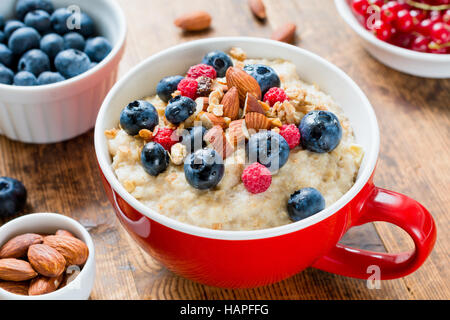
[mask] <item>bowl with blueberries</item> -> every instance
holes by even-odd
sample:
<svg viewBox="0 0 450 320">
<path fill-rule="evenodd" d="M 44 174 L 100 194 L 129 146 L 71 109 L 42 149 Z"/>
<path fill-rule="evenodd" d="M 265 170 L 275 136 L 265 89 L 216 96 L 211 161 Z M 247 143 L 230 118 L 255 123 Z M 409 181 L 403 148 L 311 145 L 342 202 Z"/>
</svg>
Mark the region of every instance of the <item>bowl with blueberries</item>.
<svg viewBox="0 0 450 320">
<path fill-rule="evenodd" d="M 117 79 L 118 66 L 123 54 L 126 35 L 126 23 L 124 15 L 120 8 L 115 2 L 106 0 L 89 1 L 71 0 L 5 0 L 0 2 L 0 134 L 12 139 L 28 143 L 53 143 L 71 139 L 93 128 L 98 110 L 105 96 Z"/>
</svg>

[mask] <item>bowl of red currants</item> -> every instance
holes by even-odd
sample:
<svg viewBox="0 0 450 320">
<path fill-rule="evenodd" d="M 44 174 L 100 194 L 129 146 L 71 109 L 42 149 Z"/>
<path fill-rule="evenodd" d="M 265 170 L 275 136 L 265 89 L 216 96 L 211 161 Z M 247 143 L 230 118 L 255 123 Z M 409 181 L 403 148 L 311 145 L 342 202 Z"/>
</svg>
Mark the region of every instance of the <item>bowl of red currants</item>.
<svg viewBox="0 0 450 320">
<path fill-rule="evenodd" d="M 371 55 L 382 63 L 392 68 L 405 73 L 426 78 L 450 78 L 450 0 L 334 0 L 338 11 L 345 21 L 360 37 L 365 48 Z"/>
</svg>

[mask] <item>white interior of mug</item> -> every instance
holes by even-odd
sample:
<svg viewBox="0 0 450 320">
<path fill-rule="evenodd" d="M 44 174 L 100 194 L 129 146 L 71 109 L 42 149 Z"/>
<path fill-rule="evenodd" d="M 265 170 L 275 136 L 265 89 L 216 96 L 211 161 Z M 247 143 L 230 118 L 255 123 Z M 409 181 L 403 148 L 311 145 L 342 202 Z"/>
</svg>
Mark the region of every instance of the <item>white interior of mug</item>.
<svg viewBox="0 0 450 320">
<path fill-rule="evenodd" d="M 342 71 L 337 67 L 316 55 L 297 47 L 274 41 L 259 38 L 231 37 L 229 38 L 214 38 L 190 42 L 167 49 L 149 58 L 133 69 L 115 85 L 106 98 L 97 118 L 95 137 L 95 145 L 98 160 L 103 173 L 115 191 L 125 200 L 138 211 L 156 221 L 170 227 L 180 231 L 204 237 L 233 240 L 266 238 L 300 230 L 328 217 L 340 209 L 358 193 L 370 177 L 375 167 L 379 149 L 379 130 L 375 114 L 367 98 L 355 83 Z M 301 79 L 309 83 L 316 83 L 321 90 L 328 94 L 339 104 L 350 121 L 355 133 L 357 143 L 363 146 L 365 155 L 360 168 L 357 180 L 353 187 L 335 203 L 319 213 L 301 221 L 274 228 L 251 231 L 234 231 L 212 230 L 189 225 L 164 216 L 145 206 L 133 197 L 120 185 L 111 168 L 111 158 L 109 154 L 104 131 L 118 126 L 118 121 L 121 110 L 131 101 L 155 94 L 157 84 L 162 77 L 178 74 L 185 74 L 189 66 L 199 63 L 204 55 L 209 51 L 220 50 L 227 52 L 234 46 L 243 48 L 248 57 L 273 59 L 280 58 L 293 62 Z"/>
</svg>

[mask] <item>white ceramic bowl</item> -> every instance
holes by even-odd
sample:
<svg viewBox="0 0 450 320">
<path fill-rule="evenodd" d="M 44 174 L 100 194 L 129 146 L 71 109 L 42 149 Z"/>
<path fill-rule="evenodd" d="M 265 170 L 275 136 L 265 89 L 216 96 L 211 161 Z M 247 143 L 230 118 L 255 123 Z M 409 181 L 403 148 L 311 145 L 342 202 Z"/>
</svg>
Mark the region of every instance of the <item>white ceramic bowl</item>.
<svg viewBox="0 0 450 320">
<path fill-rule="evenodd" d="M 396 70 L 412 75 L 429 78 L 450 78 L 450 54 L 434 54 L 417 52 L 392 45 L 377 38 L 360 24 L 351 9 L 348 0 L 335 0 L 336 7 L 340 15 L 344 20 L 362 40 L 362 44 L 371 55 L 382 63 Z"/>
<path fill-rule="evenodd" d="M 42 86 L 30 87 L 23 87 L 0 84 L 0 133 L 11 139 L 29 143 L 54 143 L 70 139 L 88 131 L 93 128 L 98 111 L 104 98 L 117 79 L 118 66 L 123 54 L 126 35 L 126 23 L 124 15 L 116 1 L 104 0 L 85 1 L 81 0 L 52 0 L 56 8 L 79 4 L 81 9 L 92 17 L 100 34 L 106 37 L 113 44 L 113 50 L 102 62 L 92 69 L 76 77 L 59 83 Z M 16 0 L 1 0 L 0 5 L 0 14 L 9 19 L 13 17 Z"/>
<path fill-rule="evenodd" d="M 13 237 L 25 233 L 36 233 L 53 234 L 59 229 L 63 229 L 69 231 L 87 245 L 89 250 L 89 256 L 83 268 L 79 274 L 74 280 L 64 287 L 54 292 L 48 294 L 36 296 L 24 296 L 11 293 L 0 288 L 0 300 L 87 300 L 92 290 L 95 278 L 96 267 L 95 260 L 95 250 L 93 241 L 87 230 L 78 222 L 64 215 L 52 213 L 36 213 L 22 216 L 11 221 L 0 227 L 0 247 Z"/>
</svg>

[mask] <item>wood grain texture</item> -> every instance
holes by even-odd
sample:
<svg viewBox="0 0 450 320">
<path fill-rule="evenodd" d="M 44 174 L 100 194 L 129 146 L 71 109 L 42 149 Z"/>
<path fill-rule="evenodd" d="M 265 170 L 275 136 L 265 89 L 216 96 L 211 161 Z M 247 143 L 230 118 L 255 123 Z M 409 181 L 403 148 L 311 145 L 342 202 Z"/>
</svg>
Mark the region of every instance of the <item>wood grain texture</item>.
<svg viewBox="0 0 450 320">
<path fill-rule="evenodd" d="M 375 181 L 377 185 L 407 194 L 424 204 L 434 216 L 438 229 L 438 240 L 431 256 L 419 271 L 402 279 L 382 282 L 380 290 L 369 290 L 363 280 L 352 279 L 310 269 L 280 283 L 250 290 L 225 290 L 201 285 L 174 275 L 140 249 L 119 224 L 106 198 L 100 180 L 95 158 L 92 131 L 71 141 L 58 144 L 41 146 L 21 144 L 0 136 L 0 174 L 14 177 L 24 181 L 30 194 L 26 212 L 60 212 L 79 220 L 92 234 L 96 247 L 97 277 L 91 299 L 450 299 L 450 291 L 448 219 L 450 174 L 450 80 L 428 80 L 402 74 L 386 67 L 370 57 L 361 47 L 356 36 L 339 17 L 331 1 L 300 0 L 265 0 L 268 18 L 264 24 L 253 17 L 244 0 L 211 1 L 207 0 L 131 0 L 117 0 L 127 15 L 129 29 L 125 57 L 121 65 L 121 75 L 150 55 L 181 42 L 212 36 L 253 36 L 269 38 L 273 29 L 291 20 L 299 26 L 297 44 L 328 59 L 349 74 L 369 97 L 377 114 L 381 131 L 381 153 Z M 411 240 L 395 227 L 380 222 L 352 229 L 341 241 L 347 244 L 378 251 L 398 252 L 412 247 Z M 184 33 L 171 24 L 175 17 L 185 12 L 199 9 L 208 11 L 213 16 L 212 29 L 199 33 Z"/>
</svg>

